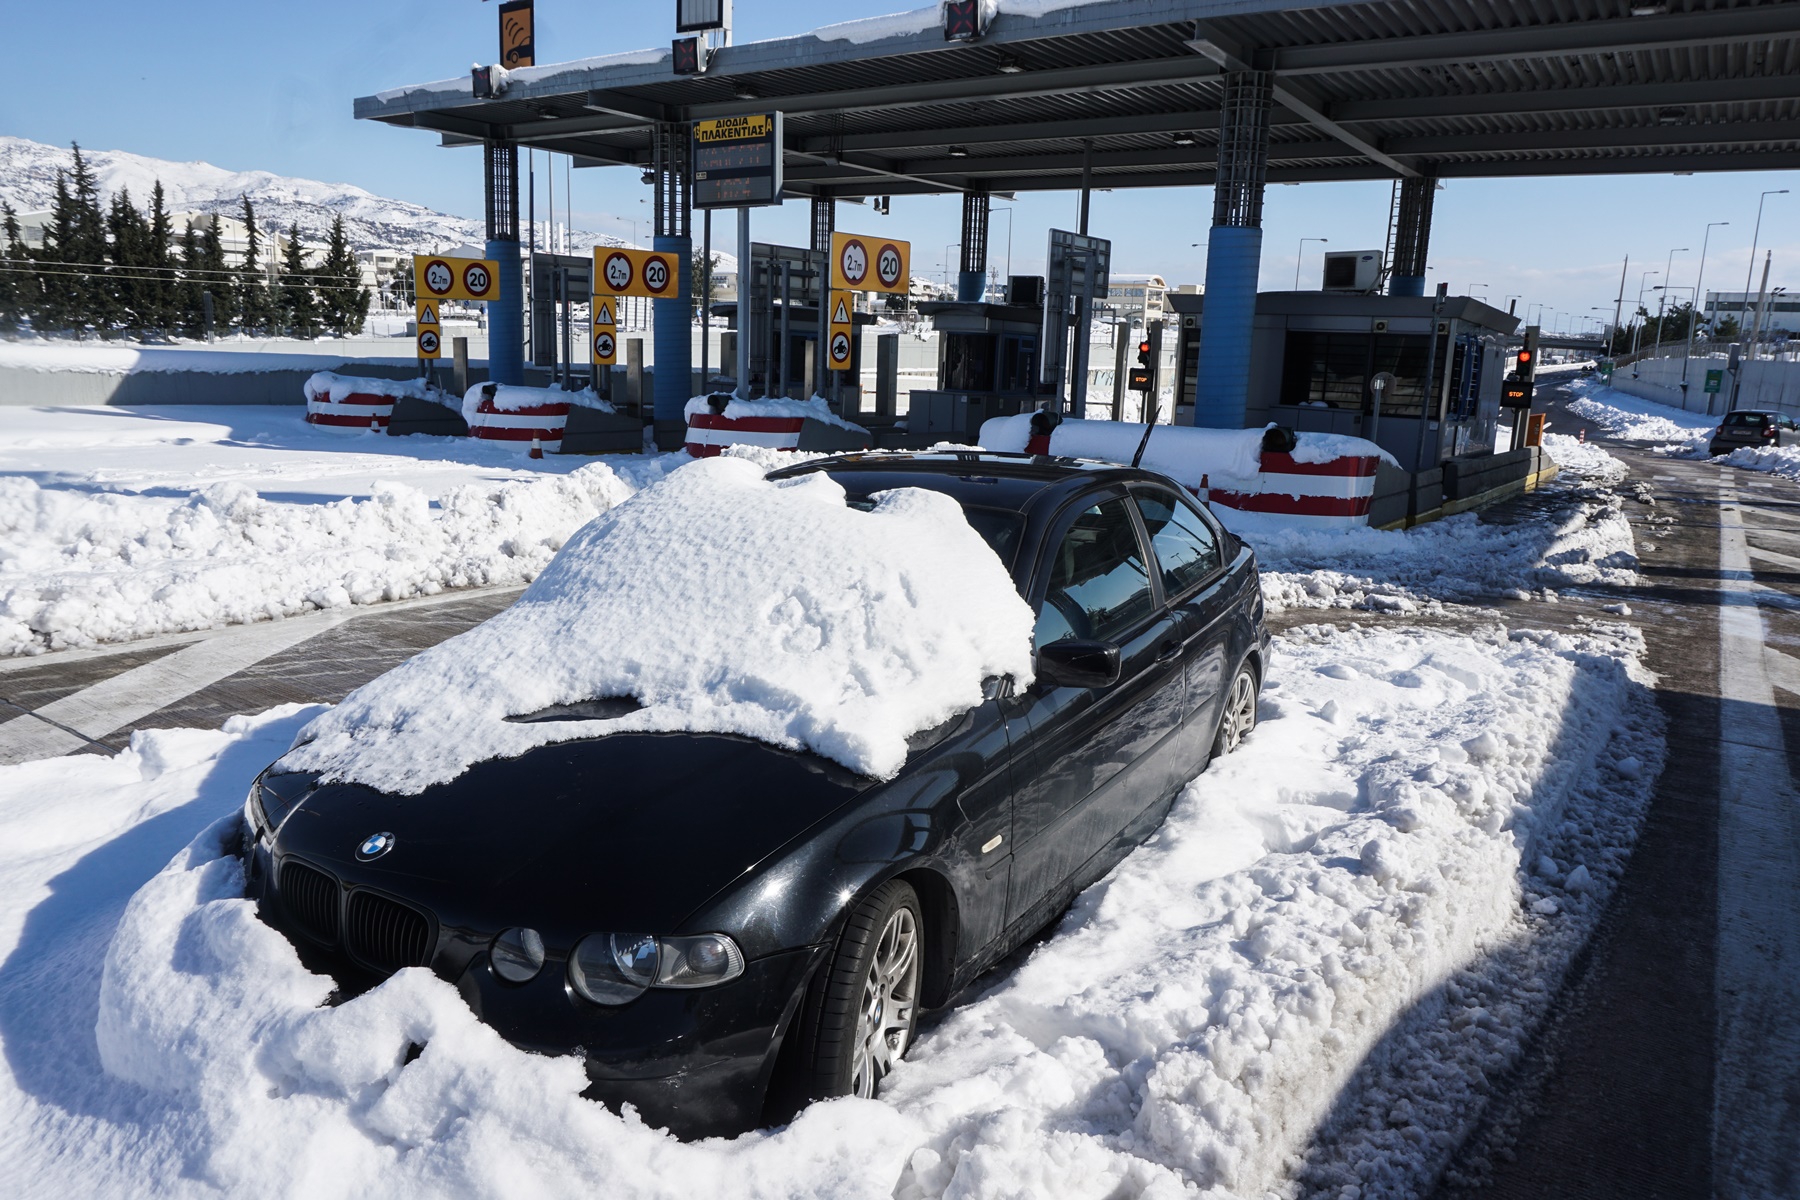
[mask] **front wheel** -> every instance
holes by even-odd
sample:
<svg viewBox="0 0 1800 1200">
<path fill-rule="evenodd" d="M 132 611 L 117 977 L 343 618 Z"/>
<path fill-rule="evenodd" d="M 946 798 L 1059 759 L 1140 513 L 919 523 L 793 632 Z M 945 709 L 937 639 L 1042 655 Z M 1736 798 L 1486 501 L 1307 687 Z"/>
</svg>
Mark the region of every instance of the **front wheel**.
<svg viewBox="0 0 1800 1200">
<path fill-rule="evenodd" d="M 803 1051 L 810 1060 L 810 1095 L 818 1099 L 851 1094 L 870 1099 L 877 1094 L 881 1080 L 906 1053 L 916 1028 L 924 951 L 924 926 L 916 893 L 903 881 L 890 881 L 863 900 L 848 917 L 832 955 L 809 990 L 803 1028 Z"/>
<path fill-rule="evenodd" d="M 1234 751 L 1255 727 L 1258 686 L 1256 674 L 1248 662 L 1239 669 L 1228 692 L 1213 749 L 1213 756 L 1218 757 Z"/>
</svg>

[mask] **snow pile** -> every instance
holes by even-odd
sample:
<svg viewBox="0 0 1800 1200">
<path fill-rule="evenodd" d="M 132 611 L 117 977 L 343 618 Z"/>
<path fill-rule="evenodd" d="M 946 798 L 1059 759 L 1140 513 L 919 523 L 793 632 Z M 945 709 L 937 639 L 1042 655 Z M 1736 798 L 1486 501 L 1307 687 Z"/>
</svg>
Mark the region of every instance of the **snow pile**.
<svg viewBox="0 0 1800 1200">
<path fill-rule="evenodd" d="M 1621 482 L 1630 474 L 1625 464 L 1595 444 L 1584 442 L 1573 436 L 1551 432 L 1545 432 L 1543 448 L 1557 465 L 1561 475 L 1599 484 L 1610 485 Z"/>
<path fill-rule="evenodd" d="M 307 401 L 327 399 L 335 403 L 343 403 L 351 395 L 360 394 L 393 397 L 410 397 L 448 404 L 448 397 L 442 390 L 421 379 L 404 379 L 400 380 L 344 375 L 326 371 L 317 371 L 308 378 L 303 388 Z"/>
<path fill-rule="evenodd" d="M 316 371 L 323 363 L 416 367 L 414 360 L 401 358 L 360 358 L 331 353 L 331 342 L 321 341 L 318 352 L 296 353 L 132 345 L 100 345 L 60 340 L 44 339 L 24 341 L 0 340 L 0 369 L 82 374 L 126 374 L 168 372 L 215 374 L 239 374 L 284 371 Z"/>
<path fill-rule="evenodd" d="M 1560 482 L 1538 492 L 1560 501 L 1547 513 L 1531 513 L 1533 519 L 1501 521 L 1492 514 L 1464 513 L 1402 531 L 1359 528 L 1342 530 L 1238 529 L 1257 552 L 1264 596 L 1271 608 L 1371 608 L 1399 612 L 1429 610 L 1441 602 L 1472 602 L 1495 597 L 1529 599 L 1540 589 L 1635 586 L 1639 581 L 1634 541 L 1621 497 L 1607 490 Z M 1585 455 L 1578 457 L 1585 470 L 1603 472 L 1605 465 Z M 1230 510 L 1216 510 L 1231 524 Z"/>
<path fill-rule="evenodd" d="M 816 396 L 806 400 L 777 397 L 754 399 L 739 399 L 733 396 L 724 407 L 723 416 L 734 420 L 750 418 L 799 417 L 814 420 L 859 434 L 867 434 L 868 430 L 843 418 L 832 411 L 824 397 Z M 709 394 L 690 398 L 685 407 L 684 414 L 686 418 L 713 412 Z"/>
<path fill-rule="evenodd" d="M 1613 436 L 1629 440 L 1679 444 L 1687 448 L 1698 442 L 1702 450 L 1716 424 L 1714 418 L 1631 396 L 1606 386 L 1596 380 L 1581 380 L 1570 386 L 1580 394 L 1568 404 L 1570 411 L 1594 423 Z"/>
<path fill-rule="evenodd" d="M 268 500 L 242 480 L 212 484 L 176 500 L 41 487 L 31 479 L 0 476 L 0 655 L 29 653 L 293 615 L 303 611 L 433 594 L 445 588 L 525 583 L 537 575 L 575 529 L 628 496 L 633 489 L 606 464 L 588 464 L 567 475 L 454 486 L 435 498 L 407 484 L 376 483 L 371 497 L 312 505 Z"/>
<path fill-rule="evenodd" d="M 1721 457 L 1718 461 L 1737 467 L 1774 474 L 1791 479 L 1800 480 L 1800 445 L 1740 447 Z M 1708 458 L 1706 443 L 1701 442 L 1683 457 Z"/>
<path fill-rule="evenodd" d="M 1082 898 L 1026 962 L 923 1034 L 878 1101 L 815 1104 L 784 1130 L 686 1145 L 581 1099 L 581 1065 L 513 1050 L 472 1017 L 449 983 L 409 970 L 350 1003 L 326 1008 L 331 982 L 305 972 L 288 942 L 253 916 L 235 857 L 244 788 L 315 708 L 233 719 L 224 730 L 139 733 L 128 752 L 0 768 L 0 1030 L 0 1168 L 22 1195 L 260 1196 L 275 1178 L 310 1196 L 603 1193 L 634 1196 L 1084 1198 L 1106 1195 L 1255 1197 L 1360 1184 L 1363 1196 L 1420 1193 L 1479 1114 L 1488 1084 L 1513 1060 L 1610 894 L 1663 752 L 1652 701 L 1627 675 L 1632 647 L 1542 635 L 1325 632 L 1277 644 L 1256 735 L 1187 788 L 1160 833 Z"/>
<path fill-rule="evenodd" d="M 999 674 L 1030 680 L 1033 615 L 1000 562 L 947 496 L 914 488 L 884 492 L 869 512 L 848 506 L 841 486 L 822 474 L 773 483 L 748 459 L 719 457 L 687 465 L 582 529 L 515 605 L 469 632 L 437 645 L 359 689 L 307 729 L 284 765 L 409 795 L 456 776 L 474 762 L 521 753 L 537 745 L 595 735 L 592 721 L 507 722 L 505 717 L 599 697 L 634 697 L 645 707 L 608 723 L 611 731 L 689 730 L 734 733 L 815 752 L 872 777 L 890 777 L 905 760 L 907 737 L 981 702 L 983 679 Z"/>
</svg>

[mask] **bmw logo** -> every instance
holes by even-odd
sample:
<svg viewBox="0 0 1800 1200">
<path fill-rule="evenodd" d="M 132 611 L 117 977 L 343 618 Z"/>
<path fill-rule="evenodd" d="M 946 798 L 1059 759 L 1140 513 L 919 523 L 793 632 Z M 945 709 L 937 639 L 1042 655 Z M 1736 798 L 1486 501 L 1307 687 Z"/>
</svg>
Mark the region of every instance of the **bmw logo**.
<svg viewBox="0 0 1800 1200">
<path fill-rule="evenodd" d="M 356 852 L 357 858 L 361 861 L 371 861 L 382 856 L 392 849 L 396 840 L 392 832 L 382 832 L 371 835 L 360 844 Z"/>
</svg>

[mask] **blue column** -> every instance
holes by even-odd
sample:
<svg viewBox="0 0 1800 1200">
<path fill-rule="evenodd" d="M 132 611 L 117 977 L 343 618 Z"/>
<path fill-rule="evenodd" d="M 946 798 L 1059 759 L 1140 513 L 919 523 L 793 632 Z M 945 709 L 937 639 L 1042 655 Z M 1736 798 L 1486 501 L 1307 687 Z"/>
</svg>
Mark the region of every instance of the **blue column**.
<svg viewBox="0 0 1800 1200">
<path fill-rule="evenodd" d="M 967 303 L 979 302 L 983 299 L 986 288 L 986 276 L 983 270 L 962 270 L 958 272 L 957 301 Z"/>
<path fill-rule="evenodd" d="M 671 255 L 678 263 L 679 292 L 675 298 L 653 300 L 654 336 L 654 416 L 658 446 L 666 449 L 679 448 L 685 440 L 685 405 L 692 395 L 692 318 L 690 293 L 691 257 L 691 237 L 658 236 L 654 240 L 654 249 Z"/>
<path fill-rule="evenodd" d="M 1388 294 L 1392 296 L 1411 297 L 1420 297 L 1424 296 L 1425 276 L 1411 276 L 1391 275 L 1389 281 Z"/>
<path fill-rule="evenodd" d="M 496 261 L 498 268 L 498 298 L 488 303 L 489 377 L 491 381 L 511 385 L 521 385 L 525 382 L 523 334 L 524 297 L 523 265 L 517 240 L 489 240 L 485 248 L 486 256 Z"/>
<path fill-rule="evenodd" d="M 1245 426 L 1262 231 L 1258 226 L 1214 225 L 1210 231 L 1196 388 L 1195 426 L 1236 430 Z"/>
</svg>

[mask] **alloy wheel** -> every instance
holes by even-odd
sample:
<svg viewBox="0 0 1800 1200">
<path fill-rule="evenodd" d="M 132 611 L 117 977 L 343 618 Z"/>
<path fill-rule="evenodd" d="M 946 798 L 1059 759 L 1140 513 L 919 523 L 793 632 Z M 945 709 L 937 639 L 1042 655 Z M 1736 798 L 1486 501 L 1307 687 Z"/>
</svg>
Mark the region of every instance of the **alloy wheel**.
<svg viewBox="0 0 1800 1200">
<path fill-rule="evenodd" d="M 1247 670 L 1240 672 L 1234 682 L 1222 722 L 1221 746 L 1224 752 L 1229 753 L 1236 750 L 1243 740 L 1254 728 L 1256 717 L 1256 690 L 1251 674 Z"/>
<path fill-rule="evenodd" d="M 904 905 L 892 912 L 880 935 L 864 983 L 855 1040 L 857 1056 L 853 1072 L 851 1090 L 854 1095 L 872 1099 L 881 1078 L 887 1074 L 908 1048 L 916 1020 L 920 973 L 919 930 L 915 912 Z"/>
</svg>

